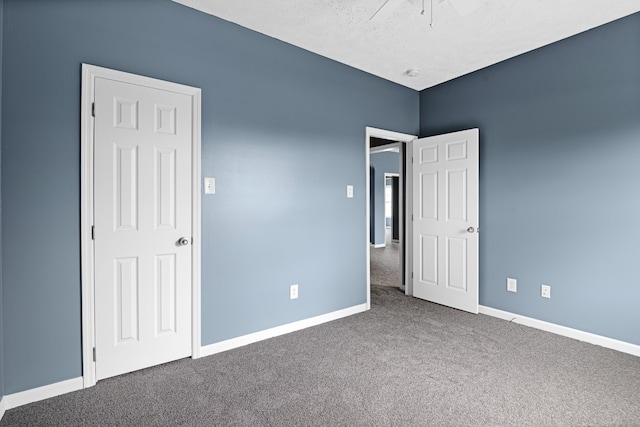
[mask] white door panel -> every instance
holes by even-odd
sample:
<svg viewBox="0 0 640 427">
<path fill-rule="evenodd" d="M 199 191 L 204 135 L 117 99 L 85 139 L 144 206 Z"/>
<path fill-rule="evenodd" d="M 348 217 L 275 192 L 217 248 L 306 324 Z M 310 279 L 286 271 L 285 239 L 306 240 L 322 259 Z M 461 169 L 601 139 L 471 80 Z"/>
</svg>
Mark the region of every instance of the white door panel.
<svg viewBox="0 0 640 427">
<path fill-rule="evenodd" d="M 479 132 L 477 128 L 466 131 L 420 139 L 413 142 L 413 269 L 413 296 L 474 313 L 478 313 L 478 174 Z"/>
<path fill-rule="evenodd" d="M 97 77 L 95 84 L 95 158 L 94 162 L 95 210 L 95 311 L 96 333 L 96 378 L 100 379 L 177 359 L 191 354 L 191 240 L 192 226 L 191 173 L 192 113 L 191 98 L 187 95 Z M 177 243 L 183 237 L 188 238 L 185 245 Z"/>
</svg>

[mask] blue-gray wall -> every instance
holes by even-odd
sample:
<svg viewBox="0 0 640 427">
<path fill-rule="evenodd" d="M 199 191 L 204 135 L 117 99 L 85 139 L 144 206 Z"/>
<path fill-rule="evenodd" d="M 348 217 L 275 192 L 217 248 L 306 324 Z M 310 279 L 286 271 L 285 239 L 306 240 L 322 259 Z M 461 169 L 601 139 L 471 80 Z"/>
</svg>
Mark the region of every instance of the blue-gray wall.
<svg viewBox="0 0 640 427">
<path fill-rule="evenodd" d="M 81 376 L 81 358 L 79 202 L 79 137 L 80 63 L 85 62 L 202 88 L 202 176 L 216 176 L 217 195 L 202 197 L 202 345 L 206 345 L 366 302 L 365 165 L 365 126 L 372 126 L 415 134 L 419 127 L 419 93 L 166 0 L 148 1 L 5 0 L 3 92 L 2 195 L 5 209 L 2 220 L 3 253 L 5 390 L 7 394 Z M 300 284 L 299 299 L 291 302 L 287 293 L 291 283 Z M 346 199 L 347 184 L 355 185 L 355 199 Z"/>
<path fill-rule="evenodd" d="M 370 163 L 375 167 L 374 186 L 374 190 L 375 194 L 374 199 L 375 210 L 374 221 L 375 223 L 373 241 L 375 245 L 385 244 L 385 188 L 384 173 L 399 173 L 399 154 L 395 152 L 370 153 Z"/>
<path fill-rule="evenodd" d="M 640 270 L 638 266 L 638 253 L 640 206 L 640 55 L 640 13 L 631 16 L 427 90 L 420 92 L 421 135 L 426 136 L 475 127 L 480 128 L 480 302 L 484 305 L 640 345 Z M 518 293 L 507 293 L 505 283 L 507 277 L 518 278 Z M 541 283 L 552 285 L 551 300 L 539 297 Z"/>
</svg>

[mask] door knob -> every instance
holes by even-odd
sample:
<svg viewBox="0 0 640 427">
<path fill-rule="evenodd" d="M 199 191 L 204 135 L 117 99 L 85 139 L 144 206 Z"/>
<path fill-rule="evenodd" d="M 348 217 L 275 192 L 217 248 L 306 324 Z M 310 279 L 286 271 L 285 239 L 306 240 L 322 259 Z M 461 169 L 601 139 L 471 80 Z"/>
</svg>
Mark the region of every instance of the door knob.
<svg viewBox="0 0 640 427">
<path fill-rule="evenodd" d="M 475 231 L 474 227 L 469 227 L 468 229 L 467 227 L 467 232 L 469 233 L 473 233 Z"/>
<path fill-rule="evenodd" d="M 178 246 L 185 246 L 189 244 L 189 239 L 185 237 L 181 237 L 177 242 Z"/>
</svg>

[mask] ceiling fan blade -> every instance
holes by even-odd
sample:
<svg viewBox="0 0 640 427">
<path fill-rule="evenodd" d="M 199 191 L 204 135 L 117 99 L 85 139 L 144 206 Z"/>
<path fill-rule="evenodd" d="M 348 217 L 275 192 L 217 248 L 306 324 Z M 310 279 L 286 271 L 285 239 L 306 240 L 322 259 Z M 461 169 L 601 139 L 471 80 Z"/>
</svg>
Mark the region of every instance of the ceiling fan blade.
<svg viewBox="0 0 640 427">
<path fill-rule="evenodd" d="M 464 16 L 468 15 L 474 12 L 479 9 L 482 5 L 482 0 L 449 0 L 450 3 L 460 16 Z"/>
<path fill-rule="evenodd" d="M 388 18 L 405 0 L 386 0 L 384 4 L 370 17 L 370 21 L 382 21 Z"/>
</svg>

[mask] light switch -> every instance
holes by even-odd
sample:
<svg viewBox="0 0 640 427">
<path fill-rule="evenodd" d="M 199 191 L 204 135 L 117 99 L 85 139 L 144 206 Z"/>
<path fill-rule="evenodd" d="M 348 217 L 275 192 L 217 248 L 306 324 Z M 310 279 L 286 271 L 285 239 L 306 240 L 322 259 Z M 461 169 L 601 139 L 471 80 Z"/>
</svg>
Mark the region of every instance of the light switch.
<svg viewBox="0 0 640 427">
<path fill-rule="evenodd" d="M 206 177 L 208 178 L 204 178 L 204 193 L 207 194 L 215 194 L 215 178 L 211 177 Z"/>
<path fill-rule="evenodd" d="M 354 192 L 353 185 L 347 185 L 347 198 L 353 198 L 354 194 Z"/>
</svg>

